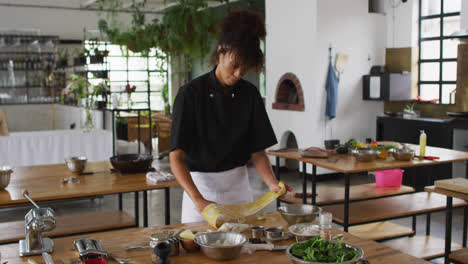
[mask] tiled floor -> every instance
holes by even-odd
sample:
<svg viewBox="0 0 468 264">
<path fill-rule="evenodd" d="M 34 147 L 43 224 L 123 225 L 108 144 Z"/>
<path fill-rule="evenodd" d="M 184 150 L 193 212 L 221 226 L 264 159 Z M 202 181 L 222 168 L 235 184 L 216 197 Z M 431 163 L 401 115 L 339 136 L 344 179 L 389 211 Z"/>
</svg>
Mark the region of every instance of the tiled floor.
<svg viewBox="0 0 468 264">
<path fill-rule="evenodd" d="M 116 195 L 110 195 L 99 199 L 78 201 L 49 205 L 55 210 L 56 215 L 75 214 L 79 214 L 91 212 L 111 210 L 116 210 L 118 206 Z M 159 191 L 150 191 L 148 201 L 150 210 L 149 213 L 149 225 L 152 226 L 164 225 L 164 190 Z M 180 223 L 180 217 L 182 193 L 182 188 L 172 188 L 170 196 L 171 198 L 171 224 Z M 22 220 L 31 207 L 24 207 L 12 209 L 0 209 L 0 221 L 3 222 L 15 220 Z M 432 214 L 431 235 L 444 238 L 445 230 L 445 212 Z M 268 190 L 256 172 L 254 168 L 249 168 L 250 183 L 256 199 L 262 196 Z M 453 232 L 452 236 L 454 242 L 461 243 L 462 237 L 463 211 L 455 208 L 453 218 Z M 287 172 L 282 174 L 281 178 L 296 190 L 301 192 L 302 181 L 296 172 Z M 123 195 L 123 204 L 124 208 L 129 214 L 133 215 L 134 211 L 134 193 Z M 373 182 L 373 178 L 369 176 L 359 176 L 351 178 L 351 184 L 360 184 Z M 425 234 L 425 216 L 421 216 L 417 218 L 417 234 Z M 327 181 L 322 181 L 317 184 L 335 185 L 342 186 L 344 179 L 334 179 Z M 394 222 L 411 227 L 411 218 L 396 220 Z M 275 202 L 263 209 L 266 211 L 275 211 Z M 433 263 L 443 263 L 442 259 L 435 259 Z M 141 215 L 142 210 L 140 207 L 140 217 Z M 142 225 L 141 217 L 140 219 L 140 225 Z"/>
</svg>

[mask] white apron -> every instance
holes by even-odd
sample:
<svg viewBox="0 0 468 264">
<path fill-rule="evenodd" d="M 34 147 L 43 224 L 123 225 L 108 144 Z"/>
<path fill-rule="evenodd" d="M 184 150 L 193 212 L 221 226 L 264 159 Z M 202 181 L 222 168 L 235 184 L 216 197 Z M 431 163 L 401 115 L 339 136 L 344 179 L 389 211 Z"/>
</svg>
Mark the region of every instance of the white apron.
<svg viewBox="0 0 468 264">
<path fill-rule="evenodd" d="M 219 172 L 190 172 L 194 183 L 203 197 L 206 200 L 221 204 L 242 204 L 252 202 L 253 198 L 250 187 L 248 176 L 247 168 L 246 166 L 242 166 L 227 171 Z M 182 217 L 181 222 L 184 223 L 205 221 L 188 195 L 184 190 L 182 204 Z"/>
</svg>

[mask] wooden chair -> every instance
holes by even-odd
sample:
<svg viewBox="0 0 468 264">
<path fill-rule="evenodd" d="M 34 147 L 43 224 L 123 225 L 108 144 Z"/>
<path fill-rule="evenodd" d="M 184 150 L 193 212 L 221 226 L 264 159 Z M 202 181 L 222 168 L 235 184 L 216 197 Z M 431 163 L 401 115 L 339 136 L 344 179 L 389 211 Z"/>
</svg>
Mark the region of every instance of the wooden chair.
<svg viewBox="0 0 468 264">
<path fill-rule="evenodd" d="M 9 135 L 5 112 L 1 109 L 0 110 L 0 136 L 7 136 Z"/>
<path fill-rule="evenodd" d="M 153 119 L 155 123 L 157 136 L 158 138 L 158 152 L 160 153 L 165 152 L 169 150 L 170 138 L 171 129 L 172 121 L 171 117 L 163 114 L 161 113 L 158 113 L 154 114 Z"/>
</svg>

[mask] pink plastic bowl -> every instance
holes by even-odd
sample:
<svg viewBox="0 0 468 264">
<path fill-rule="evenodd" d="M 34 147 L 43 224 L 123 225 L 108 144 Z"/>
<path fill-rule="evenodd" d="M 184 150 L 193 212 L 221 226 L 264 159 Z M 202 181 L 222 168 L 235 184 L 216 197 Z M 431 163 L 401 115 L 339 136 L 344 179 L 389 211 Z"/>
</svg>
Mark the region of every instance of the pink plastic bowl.
<svg viewBox="0 0 468 264">
<path fill-rule="evenodd" d="M 379 187 L 400 187 L 402 184 L 402 178 L 404 170 L 400 169 L 389 169 L 391 170 L 387 170 L 375 171 L 376 186 Z"/>
</svg>

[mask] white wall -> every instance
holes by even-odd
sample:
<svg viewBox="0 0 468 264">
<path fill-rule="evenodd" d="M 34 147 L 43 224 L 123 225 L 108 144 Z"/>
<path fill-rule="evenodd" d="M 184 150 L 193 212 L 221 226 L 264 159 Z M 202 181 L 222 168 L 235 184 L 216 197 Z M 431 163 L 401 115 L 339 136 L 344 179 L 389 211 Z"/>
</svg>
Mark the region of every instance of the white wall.
<svg viewBox="0 0 468 264">
<path fill-rule="evenodd" d="M 419 0 L 409 0 L 405 3 L 394 1 L 385 1 L 386 33 L 386 47 L 390 48 L 413 47 L 418 47 L 418 29 L 419 7 Z"/>
<path fill-rule="evenodd" d="M 461 29 L 468 29 L 468 1 L 464 0 L 466 1 L 462 1 L 461 18 Z"/>
<path fill-rule="evenodd" d="M 12 7 L 0 6 L 0 26 L 2 29 L 7 28 L 15 29 L 16 28 L 29 28 L 40 29 L 42 34 L 53 35 L 57 35 L 62 39 L 74 39 L 83 40 L 83 29 L 92 30 L 98 30 L 97 24 L 99 20 L 98 12 L 94 11 L 66 10 L 61 9 L 43 8 L 17 7 Z M 119 18 L 125 26 L 129 26 L 130 16 L 128 13 L 120 13 Z M 67 1 L 56 1 L 50 4 L 62 6 L 67 5 Z M 0 3 L 11 3 L 15 1 L 1 0 Z M 155 15 L 147 15 L 147 21 L 152 19 Z M 29 1 L 33 4 L 42 4 L 38 1 Z"/>
<path fill-rule="evenodd" d="M 375 130 L 376 116 L 383 113 L 383 102 L 362 101 L 362 75 L 367 74 L 372 65 L 380 65 L 384 64 L 385 32 L 385 16 L 378 14 L 368 14 L 368 0 L 321 0 L 315 1 L 305 0 L 297 1 L 266 1 L 266 21 L 267 25 L 266 54 L 266 67 L 267 89 L 266 107 L 278 140 L 290 129 L 294 133 L 300 148 L 312 146 L 323 146 L 323 140 L 331 137 L 346 140 L 352 137 L 362 141 L 367 137 L 375 137 Z M 332 44 L 334 53 L 339 52 L 349 54 L 348 65 L 340 79 L 337 113 L 337 118 L 328 123 L 328 132 L 325 131 L 325 84 L 328 62 L 328 44 Z M 304 112 L 273 110 L 271 106 L 274 100 L 274 95 L 278 80 L 285 72 L 293 72 L 299 78 L 304 92 L 305 108 Z M 330 136 L 330 129 L 334 134 Z"/>
</svg>

